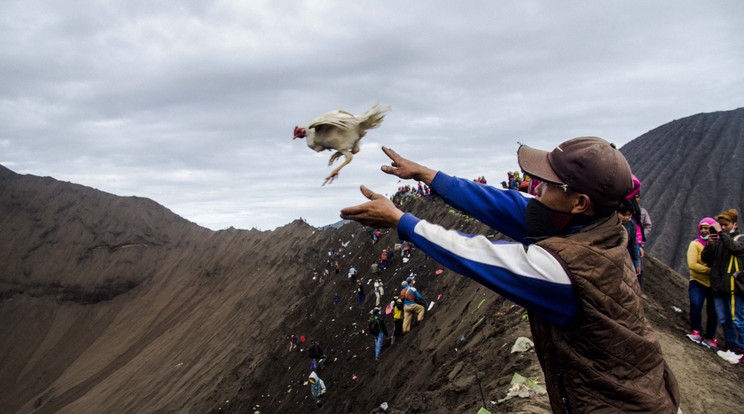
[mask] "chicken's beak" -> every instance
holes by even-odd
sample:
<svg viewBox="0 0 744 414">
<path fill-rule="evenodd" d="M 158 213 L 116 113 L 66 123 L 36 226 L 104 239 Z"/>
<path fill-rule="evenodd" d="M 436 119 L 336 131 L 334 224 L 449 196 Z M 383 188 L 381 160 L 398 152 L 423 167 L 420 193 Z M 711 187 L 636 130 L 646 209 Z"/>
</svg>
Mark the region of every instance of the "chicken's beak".
<svg viewBox="0 0 744 414">
<path fill-rule="evenodd" d="M 305 133 L 304 129 L 303 128 L 295 127 L 294 132 L 293 140 L 295 139 L 304 137 Z"/>
</svg>

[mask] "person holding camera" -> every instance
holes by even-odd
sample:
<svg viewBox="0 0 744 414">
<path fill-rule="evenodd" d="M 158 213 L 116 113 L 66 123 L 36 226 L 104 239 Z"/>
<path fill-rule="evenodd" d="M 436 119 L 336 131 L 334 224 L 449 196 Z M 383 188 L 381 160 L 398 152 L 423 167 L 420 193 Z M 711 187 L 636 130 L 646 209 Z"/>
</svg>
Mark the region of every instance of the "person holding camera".
<svg viewBox="0 0 744 414">
<path fill-rule="evenodd" d="M 734 275 L 744 268 L 744 239 L 738 232 L 738 213 L 734 208 L 719 214 L 716 218 L 717 222 L 712 223 L 710 240 L 702 251 L 701 260 L 711 267 L 710 278 L 710 284 L 714 299 L 716 313 L 724 332 L 725 344 L 717 354 L 733 364 L 737 364 L 744 360 L 744 291 L 741 285 L 737 285 Z"/>
</svg>

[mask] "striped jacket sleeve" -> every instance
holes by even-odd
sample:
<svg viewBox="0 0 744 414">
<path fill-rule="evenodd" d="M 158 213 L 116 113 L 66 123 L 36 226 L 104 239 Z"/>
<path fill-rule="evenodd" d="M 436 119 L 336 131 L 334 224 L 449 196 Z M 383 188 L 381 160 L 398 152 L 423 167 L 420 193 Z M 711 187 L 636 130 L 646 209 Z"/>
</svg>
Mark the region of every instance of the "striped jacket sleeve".
<svg viewBox="0 0 744 414">
<path fill-rule="evenodd" d="M 401 239 L 410 241 L 427 254 L 450 269 L 470 278 L 518 304 L 554 323 L 560 325 L 567 323 L 575 314 L 578 307 L 569 277 L 563 266 L 551 253 L 537 245 L 526 246 L 520 243 L 508 242 L 492 242 L 482 235 L 477 236 L 462 234 L 421 220 L 407 212 L 398 223 L 398 232 Z"/>
<path fill-rule="evenodd" d="M 468 180 L 450 176 L 440 171 L 436 175 L 431 184 L 432 193 L 440 196 L 448 204 L 473 217 L 501 233 L 519 242 L 524 243 L 526 234 L 525 211 L 528 202 L 532 197 L 523 192 L 501 189 Z"/>
</svg>

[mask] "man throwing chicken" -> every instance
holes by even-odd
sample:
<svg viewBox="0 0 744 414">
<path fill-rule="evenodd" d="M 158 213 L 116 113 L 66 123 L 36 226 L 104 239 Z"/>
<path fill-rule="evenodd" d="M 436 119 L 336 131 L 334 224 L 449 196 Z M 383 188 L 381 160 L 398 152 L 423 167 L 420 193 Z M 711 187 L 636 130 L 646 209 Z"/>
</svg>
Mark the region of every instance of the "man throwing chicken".
<svg viewBox="0 0 744 414">
<path fill-rule="evenodd" d="M 517 242 L 492 242 L 482 235 L 465 235 L 419 219 L 398 209 L 390 200 L 362 186 L 361 191 L 371 201 L 341 210 L 341 217 L 374 227 L 396 227 L 401 239 L 409 241 L 447 267 L 480 283 L 527 309 L 537 354 L 544 373 L 553 413 L 626 412 L 677 413 L 680 399 L 677 383 L 661 352 L 659 342 L 644 314 L 639 285 L 627 249 L 627 234 L 614 213 L 619 201 L 632 190 L 631 170 L 623 155 L 610 143 L 596 137 L 583 137 L 565 141 L 550 153 L 520 145 L 517 162 L 525 173 L 542 181 L 533 198 L 517 191 L 499 189 L 444 174 L 401 157 L 391 149 L 382 148 L 393 162 L 382 171 L 404 179 L 414 179 L 427 185 L 447 203 L 512 238 Z"/>
</svg>

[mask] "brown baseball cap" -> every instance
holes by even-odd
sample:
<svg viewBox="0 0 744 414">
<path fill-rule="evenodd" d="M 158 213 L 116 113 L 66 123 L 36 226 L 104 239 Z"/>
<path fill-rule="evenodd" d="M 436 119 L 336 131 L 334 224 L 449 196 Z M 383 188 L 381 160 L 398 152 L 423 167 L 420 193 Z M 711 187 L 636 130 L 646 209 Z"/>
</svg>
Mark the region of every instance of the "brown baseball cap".
<svg viewBox="0 0 744 414">
<path fill-rule="evenodd" d="M 595 203 L 606 206 L 614 206 L 619 204 L 620 200 L 633 190 L 633 185 L 631 169 L 627 161 L 620 151 L 612 144 L 600 138 L 594 137 L 580 137 L 563 142 L 550 152 L 540 150 L 521 145 L 518 150 L 518 163 L 524 172 L 543 181 L 565 186 L 588 196 Z"/>
</svg>

